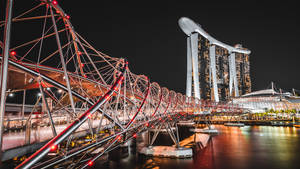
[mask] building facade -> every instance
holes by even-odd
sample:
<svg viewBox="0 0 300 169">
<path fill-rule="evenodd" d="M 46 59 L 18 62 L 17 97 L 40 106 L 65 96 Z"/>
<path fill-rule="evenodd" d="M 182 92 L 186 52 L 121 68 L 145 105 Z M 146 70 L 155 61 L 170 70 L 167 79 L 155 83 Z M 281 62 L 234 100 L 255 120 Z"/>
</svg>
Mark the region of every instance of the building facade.
<svg viewBox="0 0 300 169">
<path fill-rule="evenodd" d="M 204 31 L 198 24 L 187 18 L 180 18 L 179 23 L 182 30 L 188 35 L 187 40 L 187 85 L 186 96 L 195 96 L 196 98 L 214 100 L 217 102 L 221 100 L 225 100 L 231 97 L 236 97 L 251 92 L 250 63 L 249 55 L 250 51 L 240 45 L 230 46 L 217 40 Z"/>
</svg>

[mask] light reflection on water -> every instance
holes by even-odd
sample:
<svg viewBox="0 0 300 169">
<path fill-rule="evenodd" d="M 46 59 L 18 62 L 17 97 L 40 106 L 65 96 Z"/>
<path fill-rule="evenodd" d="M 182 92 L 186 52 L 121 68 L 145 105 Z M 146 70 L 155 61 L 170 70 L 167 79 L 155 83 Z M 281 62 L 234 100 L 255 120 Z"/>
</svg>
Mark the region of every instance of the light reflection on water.
<svg viewBox="0 0 300 169">
<path fill-rule="evenodd" d="M 150 158 L 142 158 L 134 153 L 123 159 L 118 161 L 111 161 L 105 165 L 97 166 L 97 168 L 114 169 L 140 169 L 138 168 L 145 169 L 261 169 L 299 169 L 300 165 L 299 161 L 300 157 L 300 129 L 289 127 L 256 126 L 234 127 L 228 127 L 221 125 L 216 125 L 216 128 L 221 132 L 219 135 L 213 136 L 208 145 L 204 150 L 198 151 L 195 153 L 193 158 L 189 159 Z"/>
<path fill-rule="evenodd" d="M 194 159 L 200 165 L 195 165 L 194 168 L 204 169 L 219 168 L 224 169 L 222 168 L 238 169 L 243 168 L 247 169 L 256 168 L 268 168 L 281 169 L 285 168 L 292 169 L 300 168 L 298 161 L 300 154 L 300 138 L 299 136 L 300 130 L 292 127 L 283 127 L 261 126 L 247 126 L 239 128 L 240 127 L 226 127 L 221 125 L 216 127 L 223 133 L 215 137 L 213 137 L 212 144 L 203 151 L 198 153 Z"/>
</svg>

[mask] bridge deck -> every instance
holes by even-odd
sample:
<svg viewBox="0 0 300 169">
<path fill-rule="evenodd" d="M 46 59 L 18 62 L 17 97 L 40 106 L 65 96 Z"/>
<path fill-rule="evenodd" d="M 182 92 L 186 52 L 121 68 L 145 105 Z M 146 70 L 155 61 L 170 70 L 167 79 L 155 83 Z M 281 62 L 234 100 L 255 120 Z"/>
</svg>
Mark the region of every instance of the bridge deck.
<svg viewBox="0 0 300 169">
<path fill-rule="evenodd" d="M 42 146 L 49 140 L 54 137 L 53 136 L 52 131 L 50 126 L 46 126 L 42 127 L 32 128 L 30 131 L 30 144 L 26 144 L 25 136 L 26 132 L 25 130 L 19 130 L 9 131 L 5 133 L 4 132 L 3 141 L 3 145 L 2 149 L 4 152 L 4 154 L 2 158 L 2 161 L 8 160 L 13 158 L 13 157 L 25 155 L 25 154 L 34 152 Z M 90 132 L 89 128 L 88 123 L 84 123 L 80 128 L 78 128 L 76 133 L 74 133 L 75 137 L 80 137 L 84 136 Z M 56 125 L 55 128 L 57 133 L 59 133 L 64 130 L 67 126 L 69 124 L 64 124 L 60 125 Z M 97 125 L 99 124 L 99 120 L 93 120 L 92 122 L 92 126 L 98 126 Z M 111 127 L 113 126 L 108 125 L 104 125 L 102 129 L 106 129 Z M 94 130 L 96 129 L 93 127 L 93 131 Z"/>
</svg>

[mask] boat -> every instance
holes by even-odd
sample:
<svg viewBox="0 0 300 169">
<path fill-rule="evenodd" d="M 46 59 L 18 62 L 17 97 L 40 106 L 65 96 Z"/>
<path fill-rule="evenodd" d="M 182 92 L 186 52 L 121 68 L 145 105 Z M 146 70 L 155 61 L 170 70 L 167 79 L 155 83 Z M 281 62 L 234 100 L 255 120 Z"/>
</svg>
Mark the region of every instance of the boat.
<svg viewBox="0 0 300 169">
<path fill-rule="evenodd" d="M 271 125 L 274 126 L 292 126 L 295 124 L 292 122 L 285 121 L 287 122 L 281 121 L 271 121 Z"/>
<path fill-rule="evenodd" d="M 300 128 L 300 124 L 294 124 L 293 126 L 297 128 Z"/>
<path fill-rule="evenodd" d="M 224 126 L 229 126 L 242 127 L 244 126 L 244 123 L 224 123 Z"/>
<path fill-rule="evenodd" d="M 294 122 L 293 125 L 293 127 L 300 128 L 300 122 Z"/>
<path fill-rule="evenodd" d="M 213 134 L 217 134 L 220 132 L 218 130 L 213 127 L 215 126 L 207 126 L 209 127 L 201 128 L 194 128 L 190 129 L 190 131 L 198 133 Z"/>
</svg>

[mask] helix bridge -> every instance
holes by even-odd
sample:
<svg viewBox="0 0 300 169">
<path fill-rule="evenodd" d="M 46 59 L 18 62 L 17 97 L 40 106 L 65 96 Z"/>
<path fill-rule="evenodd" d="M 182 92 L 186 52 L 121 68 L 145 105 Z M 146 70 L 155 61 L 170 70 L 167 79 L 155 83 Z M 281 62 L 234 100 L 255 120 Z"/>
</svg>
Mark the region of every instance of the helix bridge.
<svg viewBox="0 0 300 169">
<path fill-rule="evenodd" d="M 5 97 L 10 93 L 26 91 L 30 94 L 30 90 L 38 90 L 40 93 L 30 114 L 24 118 L 26 124 L 34 119 L 34 114 L 38 109 L 38 103 L 42 102 L 44 106 L 41 116 L 49 123 L 50 138 L 41 148 L 21 162 L 16 168 L 86 168 L 93 165 L 97 159 L 101 158 L 106 153 L 131 139 L 135 139 L 139 134 L 151 128 L 156 128 L 161 124 L 168 126 L 173 126 L 179 121 L 189 120 L 201 115 L 220 112 L 241 113 L 242 109 L 235 105 L 224 102 L 215 102 L 207 100 L 200 100 L 193 97 L 188 97 L 182 94 L 161 86 L 157 83 L 152 81 L 145 75 L 140 75 L 130 71 L 126 58 L 119 58 L 108 56 L 95 48 L 75 30 L 70 20 L 70 16 L 66 14 L 56 0 L 46 0 L 27 2 L 32 4 L 32 8 L 26 10 L 21 7 L 14 6 L 10 0 L 7 5 L 6 20 L 0 22 L 0 29 L 5 35 L 0 45 L 2 53 L 1 58 L 1 92 L 1 110 L 5 105 Z M 66 123 L 62 129 L 55 121 L 56 116 L 65 117 Z M 91 139 L 79 139 L 83 131 Z M 27 141 L 23 144 L 31 144 L 31 143 Z"/>
</svg>

